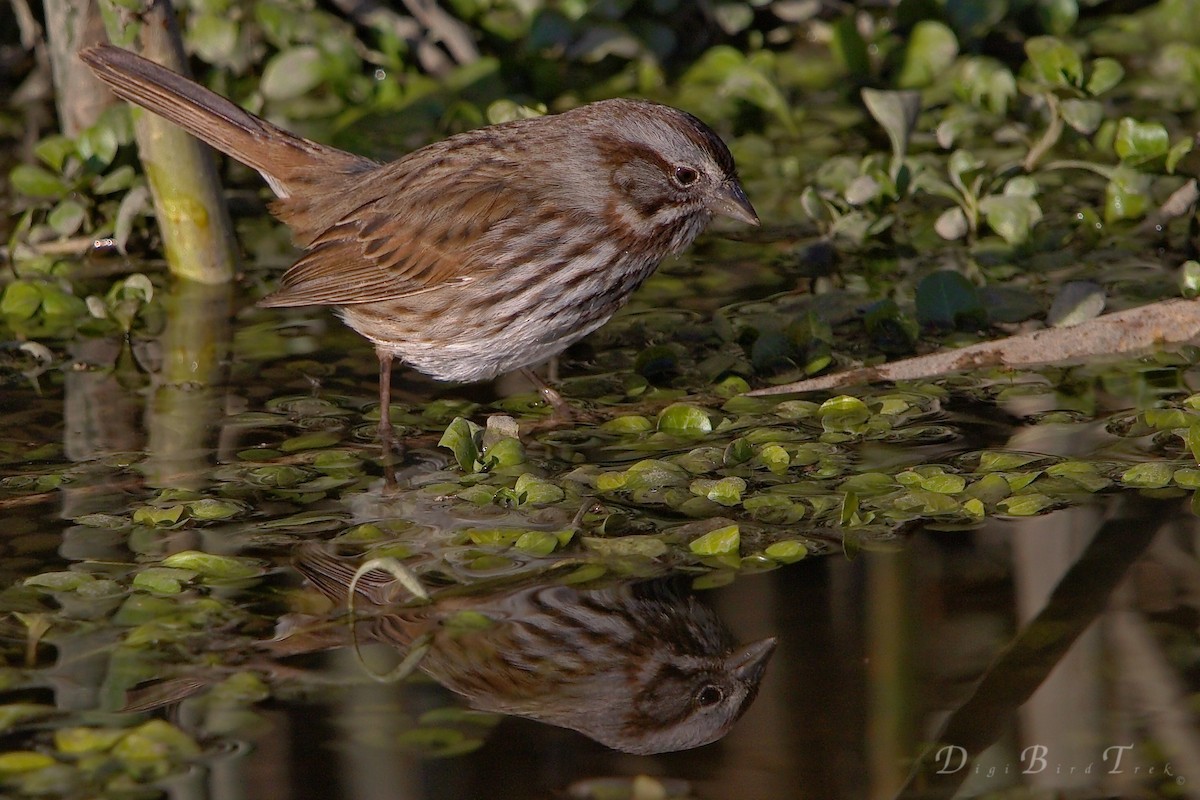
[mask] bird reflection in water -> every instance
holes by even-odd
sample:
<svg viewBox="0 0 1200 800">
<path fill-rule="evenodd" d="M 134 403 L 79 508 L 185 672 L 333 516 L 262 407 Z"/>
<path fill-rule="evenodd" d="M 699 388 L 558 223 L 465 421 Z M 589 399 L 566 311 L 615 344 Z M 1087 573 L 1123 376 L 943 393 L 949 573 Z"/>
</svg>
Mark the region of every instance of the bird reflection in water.
<svg viewBox="0 0 1200 800">
<path fill-rule="evenodd" d="M 405 650 L 417 642 L 428 644 L 418 667 L 478 710 L 525 717 L 577 731 L 611 748 L 638 755 L 695 748 L 723 737 L 754 699 L 776 641 L 770 637 L 739 647 L 713 611 L 669 580 L 657 579 L 595 589 L 556 585 L 514 589 L 487 596 L 435 596 L 431 605 L 396 606 L 397 583 L 375 570 L 359 579 L 354 600 L 357 640 L 386 642 Z M 324 594 L 337 603 L 345 603 L 356 565 L 316 547 L 305 547 L 295 561 L 297 568 Z"/>
</svg>

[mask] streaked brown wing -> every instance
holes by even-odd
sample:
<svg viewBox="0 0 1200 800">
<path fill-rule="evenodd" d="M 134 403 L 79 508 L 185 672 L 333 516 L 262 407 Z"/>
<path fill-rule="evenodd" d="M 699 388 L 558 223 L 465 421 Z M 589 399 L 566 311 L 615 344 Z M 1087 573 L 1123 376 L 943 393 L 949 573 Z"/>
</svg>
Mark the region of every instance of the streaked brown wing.
<svg viewBox="0 0 1200 800">
<path fill-rule="evenodd" d="M 330 199 L 336 221 L 307 243 L 307 252 L 283 276 L 280 289 L 260 302 L 264 306 L 345 305 L 394 299 L 471 279 L 490 266 L 478 238 L 492 226 L 537 201 L 510 160 L 499 157 L 484 159 L 469 152 L 417 154 L 361 177 L 363 185 L 347 187 L 346 197 Z M 328 217 L 328 211 L 315 208 L 305 214 L 311 218 Z M 365 195 L 365 201 L 356 205 L 346 203 L 354 194 Z"/>
</svg>

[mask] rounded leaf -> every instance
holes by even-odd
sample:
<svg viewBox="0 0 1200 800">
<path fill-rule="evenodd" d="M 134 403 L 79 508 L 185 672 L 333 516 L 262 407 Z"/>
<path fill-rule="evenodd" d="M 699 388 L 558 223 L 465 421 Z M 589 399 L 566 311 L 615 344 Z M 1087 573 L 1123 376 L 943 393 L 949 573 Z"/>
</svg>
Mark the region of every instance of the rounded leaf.
<svg viewBox="0 0 1200 800">
<path fill-rule="evenodd" d="M 908 38 L 902 65 L 896 79 L 896 84 L 903 88 L 921 88 L 929 85 L 952 65 L 958 54 L 958 43 L 954 32 L 943 23 L 933 20 L 922 20 L 914 26 Z"/>
<path fill-rule="evenodd" d="M 55 232 L 64 237 L 71 236 L 79 230 L 85 220 L 85 210 L 79 202 L 69 199 L 59 202 L 48 216 L 47 222 Z"/>
<path fill-rule="evenodd" d="M 774 560 L 787 564 L 803 559 L 808 555 L 808 548 L 804 543 L 794 540 L 784 540 L 770 545 L 764 551 L 765 555 Z"/>
<path fill-rule="evenodd" d="M 193 571 L 208 579 L 227 580 L 239 580 L 259 575 L 263 572 L 260 567 L 236 558 L 189 550 L 172 554 L 161 561 L 163 566 Z"/>
<path fill-rule="evenodd" d="M 740 528 L 736 525 L 730 525 L 709 532 L 692 541 L 689 545 L 691 552 L 701 556 L 717 556 L 737 553 L 740 546 Z"/>
<path fill-rule="evenodd" d="M 1091 281 L 1072 281 L 1063 285 L 1055 297 L 1047 317 L 1047 324 L 1054 327 L 1067 327 L 1081 323 L 1099 316 L 1106 306 L 1106 293 L 1103 287 Z"/>
<path fill-rule="evenodd" d="M 1082 83 L 1083 64 L 1079 54 L 1067 44 L 1055 37 L 1041 36 L 1026 40 L 1025 51 L 1038 77 L 1045 83 L 1051 86 L 1066 87 L 1076 87 Z"/>
<path fill-rule="evenodd" d="M 260 85 L 263 96 L 270 100 L 286 100 L 304 95 L 320 84 L 323 78 L 321 53 L 316 47 L 305 45 L 285 50 L 272 57 L 265 67 Z"/>
<path fill-rule="evenodd" d="M 1116 153 L 1123 160 L 1145 160 L 1166 155 L 1170 148 L 1169 135 L 1166 129 L 1161 123 L 1153 122 L 1143 123 L 1129 117 L 1124 117 L 1119 121 L 1114 147 Z"/>
<path fill-rule="evenodd" d="M 960 207 L 954 206 L 943 212 L 934 223 L 934 230 L 942 238 L 951 241 L 961 239 L 967 235 L 970 228 L 967 216 Z"/>
<path fill-rule="evenodd" d="M 1094 96 L 1108 91 L 1120 83 L 1124 76 L 1124 70 L 1120 63 L 1114 59 L 1106 57 L 1101 57 L 1092 61 L 1090 65 L 1091 72 L 1085 88 L 1088 93 Z"/>
<path fill-rule="evenodd" d="M 42 303 L 42 292 L 39 286 L 28 281 L 20 280 L 15 280 L 6 287 L 0 301 L 0 314 L 19 320 L 26 320 L 32 318 L 37 312 Z"/>
<path fill-rule="evenodd" d="M 700 407 L 684 403 L 675 403 L 664 409 L 659 415 L 657 423 L 658 430 L 674 434 L 693 435 L 701 435 L 709 433 L 713 430 L 712 422 L 707 412 Z"/>
<path fill-rule="evenodd" d="M 14 168 L 9 174 L 10 184 L 16 192 L 34 198 L 57 199 L 67 194 L 69 190 L 67 184 L 58 176 L 38 166 L 23 164 Z"/>
</svg>

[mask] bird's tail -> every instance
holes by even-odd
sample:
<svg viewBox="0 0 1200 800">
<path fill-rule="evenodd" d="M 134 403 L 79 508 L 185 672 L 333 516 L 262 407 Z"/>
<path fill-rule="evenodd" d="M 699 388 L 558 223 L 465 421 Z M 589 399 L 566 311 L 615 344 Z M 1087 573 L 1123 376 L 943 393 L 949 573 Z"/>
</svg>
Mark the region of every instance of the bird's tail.
<svg viewBox="0 0 1200 800">
<path fill-rule="evenodd" d="M 117 96 L 134 103 L 172 122 L 213 147 L 257 170 L 281 199 L 295 194 L 314 178 L 331 171 L 353 172 L 374 166 L 374 162 L 294 135 L 244 110 L 228 100 L 185 77 L 131 52 L 111 45 L 100 45 L 80 51 L 80 57 Z"/>
</svg>

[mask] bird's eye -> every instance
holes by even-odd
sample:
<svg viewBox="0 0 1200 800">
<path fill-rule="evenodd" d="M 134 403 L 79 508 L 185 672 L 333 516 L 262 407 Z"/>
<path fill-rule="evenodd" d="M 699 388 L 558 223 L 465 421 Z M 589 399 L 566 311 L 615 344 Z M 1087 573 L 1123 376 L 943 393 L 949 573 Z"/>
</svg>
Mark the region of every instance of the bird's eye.
<svg viewBox="0 0 1200 800">
<path fill-rule="evenodd" d="M 699 178 L 699 174 L 697 170 L 693 168 L 685 166 L 677 166 L 674 172 L 674 180 L 681 186 L 686 187 L 695 183 Z"/>
<path fill-rule="evenodd" d="M 695 700 L 698 705 L 702 707 L 706 707 L 715 705 L 721 702 L 724 698 L 724 691 L 718 686 L 709 684 L 701 688 L 695 696 Z"/>
</svg>

